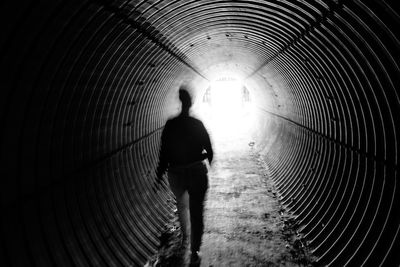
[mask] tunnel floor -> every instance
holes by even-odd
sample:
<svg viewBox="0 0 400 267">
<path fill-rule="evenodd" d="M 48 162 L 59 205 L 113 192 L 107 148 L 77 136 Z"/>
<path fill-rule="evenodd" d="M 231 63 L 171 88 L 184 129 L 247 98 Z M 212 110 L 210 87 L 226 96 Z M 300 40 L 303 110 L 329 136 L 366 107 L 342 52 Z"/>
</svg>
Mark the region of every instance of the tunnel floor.
<svg viewBox="0 0 400 267">
<path fill-rule="evenodd" d="M 201 251 L 202 261 L 200 266 L 312 266 L 313 259 L 301 235 L 297 233 L 295 223 L 294 216 L 287 212 L 281 204 L 273 183 L 269 178 L 263 161 L 249 141 L 244 139 L 236 140 L 225 139 L 223 142 L 219 141 L 215 148 L 216 152 L 216 158 L 209 172 L 210 185 L 205 206 L 205 229 Z M 171 236 L 169 241 L 153 259 L 159 259 L 148 262 L 146 266 L 188 266 L 186 257 L 186 262 L 182 264 L 182 256 L 178 251 L 179 238 L 178 229 L 175 235 Z M 171 223 L 179 226 L 175 217 Z"/>
</svg>

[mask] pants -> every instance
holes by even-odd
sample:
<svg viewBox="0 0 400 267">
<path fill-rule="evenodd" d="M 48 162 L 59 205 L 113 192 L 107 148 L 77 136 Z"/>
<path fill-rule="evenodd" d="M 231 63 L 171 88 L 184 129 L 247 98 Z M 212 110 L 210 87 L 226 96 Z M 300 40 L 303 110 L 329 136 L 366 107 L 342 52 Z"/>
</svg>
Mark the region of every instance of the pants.
<svg viewBox="0 0 400 267">
<path fill-rule="evenodd" d="M 189 227 L 191 230 L 191 251 L 199 251 L 204 228 L 203 215 L 205 195 L 208 188 L 208 170 L 205 161 L 200 161 L 194 163 L 182 166 L 169 168 L 168 173 L 168 178 L 171 189 L 176 198 L 179 220 L 181 227 L 183 242 L 184 242 L 188 239 Z M 188 218 L 188 216 L 190 212 L 190 227 Z"/>
</svg>

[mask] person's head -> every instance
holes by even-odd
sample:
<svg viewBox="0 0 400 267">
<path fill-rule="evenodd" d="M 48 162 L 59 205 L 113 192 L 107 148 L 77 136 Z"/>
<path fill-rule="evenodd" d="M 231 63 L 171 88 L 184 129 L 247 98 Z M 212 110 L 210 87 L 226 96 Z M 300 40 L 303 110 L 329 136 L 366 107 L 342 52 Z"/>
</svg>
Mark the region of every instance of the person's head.
<svg viewBox="0 0 400 267">
<path fill-rule="evenodd" d="M 182 113 L 187 113 L 192 105 L 192 101 L 191 96 L 187 89 L 185 87 L 181 86 L 179 90 L 179 98 L 182 104 Z"/>
</svg>

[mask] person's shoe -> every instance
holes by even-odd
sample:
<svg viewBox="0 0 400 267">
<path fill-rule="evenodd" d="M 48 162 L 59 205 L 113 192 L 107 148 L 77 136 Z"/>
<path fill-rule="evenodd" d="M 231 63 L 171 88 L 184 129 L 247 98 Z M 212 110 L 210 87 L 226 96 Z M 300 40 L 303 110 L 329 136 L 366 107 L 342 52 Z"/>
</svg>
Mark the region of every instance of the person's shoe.
<svg viewBox="0 0 400 267">
<path fill-rule="evenodd" d="M 190 264 L 190 266 L 200 266 L 201 260 L 201 258 L 198 251 L 195 251 L 191 253 Z"/>
</svg>

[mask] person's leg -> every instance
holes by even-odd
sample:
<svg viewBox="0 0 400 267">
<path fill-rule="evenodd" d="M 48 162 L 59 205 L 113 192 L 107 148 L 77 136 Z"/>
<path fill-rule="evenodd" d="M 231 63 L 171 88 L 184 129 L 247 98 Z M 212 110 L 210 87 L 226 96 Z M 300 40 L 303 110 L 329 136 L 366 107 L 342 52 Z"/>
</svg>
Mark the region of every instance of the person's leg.
<svg viewBox="0 0 400 267">
<path fill-rule="evenodd" d="M 188 241 L 189 235 L 189 224 L 188 197 L 188 193 L 183 182 L 184 176 L 178 173 L 172 173 L 168 173 L 168 178 L 171 190 L 175 196 L 177 205 L 178 217 L 181 229 L 182 237 L 182 244 L 185 246 Z"/>
<path fill-rule="evenodd" d="M 208 188 L 207 168 L 205 165 L 194 169 L 192 174 L 190 178 L 191 179 L 189 187 L 189 207 L 190 211 L 191 231 L 191 249 L 192 253 L 198 252 L 200 249 L 204 227 L 203 217 L 204 205 L 205 196 Z"/>
</svg>

